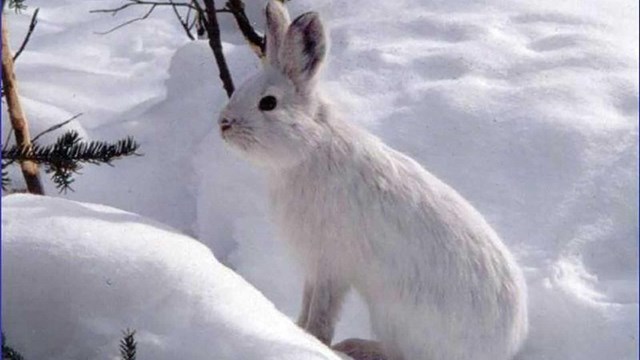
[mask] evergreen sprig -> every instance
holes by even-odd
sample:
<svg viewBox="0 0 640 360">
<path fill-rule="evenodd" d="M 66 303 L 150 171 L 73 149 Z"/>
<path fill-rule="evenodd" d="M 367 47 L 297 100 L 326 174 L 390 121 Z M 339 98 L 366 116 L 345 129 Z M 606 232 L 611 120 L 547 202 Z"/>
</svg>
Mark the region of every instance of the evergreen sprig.
<svg viewBox="0 0 640 360">
<path fill-rule="evenodd" d="M 45 171 L 50 174 L 60 192 L 65 192 L 69 189 L 73 190 L 70 185 L 74 182 L 73 174 L 79 173 L 83 163 L 98 165 L 104 163 L 111 166 L 112 161 L 125 156 L 137 155 L 136 150 L 140 147 L 131 136 L 113 143 L 98 141 L 83 142 L 79 134 L 72 129 L 59 137 L 54 144 L 44 145 L 33 143 L 31 147 L 19 147 L 15 145 L 2 151 L 3 187 L 6 183 L 5 174 L 5 168 L 15 162 L 30 160 L 45 166 Z"/>
<path fill-rule="evenodd" d="M 7 345 L 6 340 L 4 333 L 3 332 L 1 336 L 2 344 L 2 360 L 24 360 L 24 357 L 21 355 L 16 351 L 14 349 Z"/>
<path fill-rule="evenodd" d="M 9 9 L 13 9 L 17 12 L 19 12 L 26 9 L 28 7 L 24 4 L 25 0 L 9 0 L 8 3 L 8 7 Z"/>
<path fill-rule="evenodd" d="M 3 190 L 7 190 L 11 182 L 8 171 L 5 168 L 9 165 L 8 162 L 2 161 L 2 188 Z"/>
<path fill-rule="evenodd" d="M 126 329 L 123 333 L 123 337 L 120 341 L 120 354 L 122 360 L 135 360 L 136 358 L 137 343 L 135 340 L 135 330 Z"/>
</svg>

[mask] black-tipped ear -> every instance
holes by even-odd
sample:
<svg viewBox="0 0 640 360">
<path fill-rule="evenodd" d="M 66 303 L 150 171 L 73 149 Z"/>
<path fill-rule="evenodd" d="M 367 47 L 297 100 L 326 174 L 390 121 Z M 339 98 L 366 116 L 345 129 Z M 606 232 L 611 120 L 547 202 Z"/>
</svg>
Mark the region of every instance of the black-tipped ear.
<svg viewBox="0 0 640 360">
<path fill-rule="evenodd" d="M 315 75 L 323 63 L 326 53 L 327 41 L 322 23 L 317 13 L 313 12 L 308 12 L 296 18 L 290 26 L 285 36 L 284 42 L 279 54 L 279 61 L 283 71 L 294 83 L 299 88 L 309 87 Z"/>
<path fill-rule="evenodd" d="M 274 66 L 278 66 L 278 54 L 284 40 L 286 32 L 290 22 L 290 17 L 285 7 L 280 1 L 270 0 L 267 5 L 266 10 L 266 55 L 267 61 Z"/>
</svg>

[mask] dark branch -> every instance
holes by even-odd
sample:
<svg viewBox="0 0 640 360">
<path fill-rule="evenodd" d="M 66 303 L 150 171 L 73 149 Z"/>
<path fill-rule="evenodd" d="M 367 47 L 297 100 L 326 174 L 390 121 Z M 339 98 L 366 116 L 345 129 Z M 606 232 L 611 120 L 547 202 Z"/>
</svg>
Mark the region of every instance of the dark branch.
<svg viewBox="0 0 640 360">
<path fill-rule="evenodd" d="M 191 10 L 196 10 L 199 8 L 197 1 L 191 3 L 177 2 L 170 0 L 168 2 L 158 1 L 134 0 L 128 0 L 131 1 L 119 7 L 110 9 L 95 9 L 90 11 L 90 13 L 109 13 L 113 16 L 117 15 L 119 12 L 132 6 L 141 5 L 150 5 L 151 7 L 145 15 L 141 17 L 129 20 L 110 29 L 104 32 L 96 32 L 96 34 L 105 35 L 138 21 L 147 19 L 155 9 L 157 6 L 170 6 L 177 12 L 177 7 L 185 7 Z M 229 12 L 229 9 L 219 9 L 214 12 Z M 184 26 L 183 21 L 177 13 L 179 22 Z M 192 36 L 188 33 L 189 37 L 194 40 Z"/>
<path fill-rule="evenodd" d="M 254 49 L 260 58 L 264 55 L 265 45 L 264 38 L 255 31 L 244 10 L 244 4 L 242 0 L 228 0 L 225 7 L 232 13 L 241 32 L 245 38 Z"/>
<path fill-rule="evenodd" d="M 83 115 L 82 113 L 78 113 L 70 118 L 70 119 L 66 120 L 47 129 L 36 135 L 30 142 L 35 143 L 38 139 L 44 135 L 60 128 L 72 121 Z"/>
<path fill-rule="evenodd" d="M 130 2 L 123 5 L 119 7 L 110 9 L 99 9 L 91 10 L 90 13 L 110 13 L 115 16 L 119 12 L 129 7 L 139 5 L 171 6 L 182 7 L 188 7 L 194 9 L 196 8 L 190 3 L 181 3 L 183 2 L 178 3 L 168 2 L 155 1 L 135 0 L 129 0 Z"/>
<path fill-rule="evenodd" d="M 264 37 L 259 34 L 253 27 L 245 12 L 245 7 L 242 0 L 228 0 L 224 8 L 215 10 L 214 13 L 228 13 L 233 15 L 238 27 L 245 38 L 255 50 L 259 57 L 263 56 L 265 44 Z M 195 23 L 189 24 L 189 14 L 187 14 L 187 20 L 183 20 L 177 10 L 178 7 L 187 7 L 189 11 L 194 10 L 201 16 L 208 12 L 205 0 L 205 7 L 207 12 L 203 11 L 200 5 L 197 1 L 192 1 L 188 3 L 182 2 L 175 2 L 171 0 L 167 2 L 161 1 L 133 0 L 128 0 L 131 1 L 118 7 L 110 9 L 98 9 L 89 11 L 92 13 L 110 13 L 114 15 L 123 10 L 132 6 L 139 5 L 164 6 L 171 6 L 173 9 L 181 25 L 189 38 L 193 40 L 193 36 L 190 31 Z M 142 20 L 146 17 L 142 17 L 122 24 L 104 33 L 107 33 L 116 30 L 133 22 Z"/>
<path fill-rule="evenodd" d="M 36 8 L 32 16 L 29 27 L 28 31 L 22 43 L 17 51 L 14 55 L 13 57 L 13 61 L 15 62 L 17 58 L 18 58 L 25 48 L 30 39 L 32 34 L 34 31 L 37 24 L 38 23 L 37 18 L 39 12 L 39 8 Z"/>
<path fill-rule="evenodd" d="M 192 12 L 192 8 L 190 8 L 187 10 L 185 22 L 187 22 L 188 23 Z M 197 0 L 191 0 L 191 2 L 192 2 Z"/>
<path fill-rule="evenodd" d="M 9 1 L 4 1 L 2 2 L 3 6 L 3 8 L 5 3 L 9 3 L 8 4 L 9 9 L 14 9 L 16 13 L 20 13 L 21 11 L 26 9 L 27 7 L 24 3 L 25 0 L 7 0 Z"/>
<path fill-rule="evenodd" d="M 207 18 L 202 17 L 209 40 L 209 45 L 213 52 L 219 71 L 219 76 L 223 84 L 223 86 L 229 98 L 235 90 L 231 75 L 223 52 L 219 25 L 216 12 L 214 0 L 203 0 L 205 5 L 204 11 L 196 0 L 194 3 L 200 13 L 205 13 Z"/>
<path fill-rule="evenodd" d="M 152 13 L 155 9 L 157 5 L 152 5 L 146 13 L 142 16 L 141 17 L 129 20 L 121 24 L 116 26 L 111 29 L 104 32 L 96 32 L 96 34 L 103 35 L 105 35 L 115 31 L 121 28 L 131 24 L 135 22 L 144 20 L 148 18 Z"/>
<path fill-rule="evenodd" d="M 191 40 L 195 40 L 195 39 L 191 33 L 191 30 L 188 24 L 188 19 L 190 12 L 190 8 L 188 14 L 187 12 L 186 20 L 183 20 L 183 19 L 178 10 L 177 6 L 174 5 L 172 0 L 169 1 L 173 4 L 172 8 L 177 18 L 184 30 L 186 34 L 189 38 Z"/>
<path fill-rule="evenodd" d="M 241 32 L 256 54 L 260 57 L 264 56 L 265 41 L 263 36 L 256 32 L 246 14 L 243 0 L 228 0 L 223 9 L 216 9 L 214 0 L 204 0 L 204 10 L 198 1 L 192 0 L 188 3 L 183 2 L 177 3 L 172 0 L 164 1 L 129 0 L 129 2 L 119 7 L 111 9 L 92 10 L 91 13 L 110 13 L 114 15 L 130 6 L 139 5 L 151 5 L 150 9 L 144 16 L 131 20 L 119 25 L 103 34 L 109 33 L 134 22 L 146 19 L 157 6 L 171 6 L 178 20 L 189 38 L 194 39 L 191 30 L 196 23 L 203 26 L 208 36 L 210 49 L 212 49 L 222 83 L 226 93 L 230 97 L 235 89 L 232 77 L 225 58 L 223 51 L 217 13 L 229 13 L 233 15 Z M 193 23 L 189 23 L 190 12 L 187 13 L 186 20 L 182 18 L 177 8 L 181 6 L 197 12 Z"/>
</svg>

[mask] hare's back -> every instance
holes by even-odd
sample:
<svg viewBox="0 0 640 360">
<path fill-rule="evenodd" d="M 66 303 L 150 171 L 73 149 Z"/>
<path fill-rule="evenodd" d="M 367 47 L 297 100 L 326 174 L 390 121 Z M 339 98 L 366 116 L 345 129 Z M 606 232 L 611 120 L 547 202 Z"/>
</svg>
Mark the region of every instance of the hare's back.
<svg viewBox="0 0 640 360">
<path fill-rule="evenodd" d="M 429 353 L 436 359 L 450 358 L 505 359 L 517 349 L 525 335 L 527 326 L 526 286 L 520 270 L 507 248 L 479 212 L 454 190 L 403 154 L 389 150 L 384 167 L 390 170 L 378 174 L 385 179 L 371 186 L 364 237 L 375 259 L 371 261 L 363 276 L 366 281 L 360 290 L 373 306 L 372 311 L 379 328 L 378 335 L 383 337 L 386 330 L 396 337 L 399 332 L 407 332 L 404 337 L 409 344 L 429 344 Z M 468 339 L 469 344 L 460 343 L 459 339 Z M 415 354 L 428 350 L 415 348 Z M 381 184 L 393 185 L 382 189 Z"/>
</svg>

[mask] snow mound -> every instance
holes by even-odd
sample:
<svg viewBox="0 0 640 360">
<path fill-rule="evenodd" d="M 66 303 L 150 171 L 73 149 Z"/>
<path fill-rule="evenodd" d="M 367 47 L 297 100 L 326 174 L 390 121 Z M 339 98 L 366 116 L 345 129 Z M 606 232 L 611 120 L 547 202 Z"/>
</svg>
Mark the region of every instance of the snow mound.
<svg viewBox="0 0 640 360">
<path fill-rule="evenodd" d="M 205 246 L 168 227 L 134 214 L 108 207 L 45 197 L 15 195 L 3 198 L 2 217 L 2 309 L 3 329 L 12 345 L 28 359 L 117 359 L 118 343 L 125 328 L 137 329 L 138 355 L 140 359 L 261 359 L 339 359 L 330 350 L 305 333 L 275 309 L 271 303 L 241 278 L 219 263 Z"/>
</svg>

